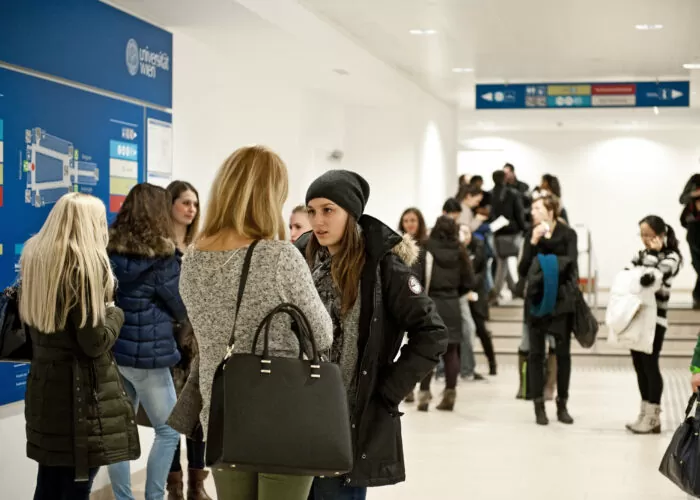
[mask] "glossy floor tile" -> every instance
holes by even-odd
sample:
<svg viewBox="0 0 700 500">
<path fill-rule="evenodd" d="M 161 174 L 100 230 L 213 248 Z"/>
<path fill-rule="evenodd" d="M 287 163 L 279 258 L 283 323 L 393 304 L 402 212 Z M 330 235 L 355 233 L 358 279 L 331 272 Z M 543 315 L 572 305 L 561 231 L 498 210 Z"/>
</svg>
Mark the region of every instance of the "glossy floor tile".
<svg viewBox="0 0 700 500">
<path fill-rule="evenodd" d="M 571 427 L 555 422 L 554 402 L 547 405 L 551 423 L 548 427 L 536 427 L 531 403 L 514 400 L 517 383 L 515 366 L 504 366 L 499 376 L 482 383 L 461 383 L 458 389 L 458 403 L 454 413 L 442 413 L 432 409 L 427 413 L 418 413 L 413 405 L 404 405 L 403 429 L 408 481 L 399 486 L 371 489 L 368 498 L 372 500 L 440 499 L 445 500 L 685 500 L 686 496 L 656 471 L 661 457 L 682 414 L 689 395 L 687 371 L 667 369 L 663 434 L 659 436 L 634 436 L 627 433 L 623 425 L 636 417 L 639 405 L 634 372 L 626 367 L 573 366 L 570 409 L 577 422 Z M 216 491 L 210 478 L 207 489 L 213 497 Z M 442 388 L 436 383 L 432 390 L 437 399 Z"/>
</svg>

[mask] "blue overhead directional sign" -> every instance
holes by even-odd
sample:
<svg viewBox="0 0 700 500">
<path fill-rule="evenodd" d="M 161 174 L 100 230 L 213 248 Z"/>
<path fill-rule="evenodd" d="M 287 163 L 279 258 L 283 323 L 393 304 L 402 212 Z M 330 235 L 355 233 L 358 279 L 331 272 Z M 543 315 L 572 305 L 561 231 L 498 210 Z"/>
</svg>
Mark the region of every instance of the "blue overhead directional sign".
<svg viewBox="0 0 700 500">
<path fill-rule="evenodd" d="M 688 107 L 690 103 L 690 85 L 688 81 L 678 81 L 674 82 L 602 83 L 555 83 L 499 85 L 476 85 L 476 109 L 550 109 L 573 108 L 619 108 L 642 107 Z"/>
</svg>

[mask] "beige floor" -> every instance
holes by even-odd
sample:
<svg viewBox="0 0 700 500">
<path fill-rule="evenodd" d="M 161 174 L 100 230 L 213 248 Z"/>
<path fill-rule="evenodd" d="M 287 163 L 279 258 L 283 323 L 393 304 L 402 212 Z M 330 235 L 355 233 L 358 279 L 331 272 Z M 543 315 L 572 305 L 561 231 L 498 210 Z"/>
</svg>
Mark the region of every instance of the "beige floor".
<svg viewBox="0 0 700 500">
<path fill-rule="evenodd" d="M 661 436 L 631 436 L 624 429 L 625 422 L 636 415 L 638 402 L 633 372 L 625 367 L 589 367 L 574 369 L 570 407 L 577 422 L 572 428 L 554 422 L 544 429 L 534 424 L 531 404 L 514 400 L 516 371 L 514 367 L 503 367 L 501 375 L 487 383 L 464 383 L 459 388 L 459 401 L 455 413 L 446 414 L 435 411 L 419 415 L 411 405 L 406 405 L 403 421 L 408 481 L 401 485 L 370 490 L 368 498 L 374 500 L 438 499 L 443 500 L 685 500 L 685 496 L 657 472 L 659 462 L 687 400 L 687 371 L 670 369 L 666 373 L 664 432 Z M 553 404 L 548 407 L 550 418 L 555 417 Z M 214 497 L 213 484 L 208 489 Z"/>
</svg>

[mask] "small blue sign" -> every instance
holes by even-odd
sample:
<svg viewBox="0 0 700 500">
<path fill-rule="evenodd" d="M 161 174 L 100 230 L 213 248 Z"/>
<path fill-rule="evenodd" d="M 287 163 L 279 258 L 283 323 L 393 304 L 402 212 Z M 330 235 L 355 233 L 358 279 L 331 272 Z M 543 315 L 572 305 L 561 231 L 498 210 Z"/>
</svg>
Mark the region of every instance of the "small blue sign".
<svg viewBox="0 0 700 500">
<path fill-rule="evenodd" d="M 476 109 L 550 109 L 573 108 L 623 108 L 646 107 L 690 107 L 690 84 L 687 80 L 673 82 L 631 82 L 616 83 L 602 82 L 580 83 L 547 83 L 500 85 L 482 84 L 476 85 Z"/>
<path fill-rule="evenodd" d="M 115 140 L 110 140 L 110 158 L 121 159 L 131 161 L 138 161 L 138 147 L 136 144 L 132 143 L 123 142 Z"/>
</svg>

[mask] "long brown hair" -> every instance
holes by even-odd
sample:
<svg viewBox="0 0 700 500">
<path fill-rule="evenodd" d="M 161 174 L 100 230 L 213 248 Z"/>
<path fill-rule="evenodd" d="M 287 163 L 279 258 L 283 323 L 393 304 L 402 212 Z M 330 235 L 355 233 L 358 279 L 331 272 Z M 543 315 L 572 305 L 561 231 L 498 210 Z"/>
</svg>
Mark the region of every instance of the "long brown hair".
<svg viewBox="0 0 700 500">
<path fill-rule="evenodd" d="M 170 196 L 164 188 L 148 183 L 142 183 L 133 187 L 127 196 L 110 229 L 110 239 L 132 239 L 148 246 L 156 248 L 162 246 L 162 239 L 174 241 L 174 234 L 171 213 L 171 205 Z"/>
<path fill-rule="evenodd" d="M 199 226 L 200 216 L 201 211 L 199 205 L 199 195 L 197 190 L 189 183 L 185 181 L 177 180 L 169 184 L 166 189 L 170 195 L 172 200 L 171 205 L 175 203 L 180 196 L 187 191 L 190 191 L 194 193 L 196 197 L 198 205 L 196 214 L 193 220 L 188 226 L 186 230 L 184 244 L 189 245 L 193 242 L 194 238 L 197 234 Z"/>
<path fill-rule="evenodd" d="M 364 237 L 354 217 L 348 214 L 348 219 L 338 252 L 332 257 L 331 274 L 334 284 L 341 297 L 341 314 L 344 315 L 352 309 L 359 295 L 360 287 L 360 279 L 366 258 Z M 314 265 L 318 254 L 322 247 L 314 234 L 312 236 L 306 250 L 307 261 L 310 266 Z"/>
<path fill-rule="evenodd" d="M 403 220 L 406 215 L 413 213 L 417 217 L 418 221 L 418 228 L 417 233 L 414 237 L 415 241 L 420 245 L 424 244 L 427 239 L 427 228 L 424 217 L 422 213 L 419 209 L 414 207 L 409 207 L 411 208 L 406 209 L 401 216 L 398 229 L 401 234 L 407 234 L 403 226 Z"/>
</svg>

